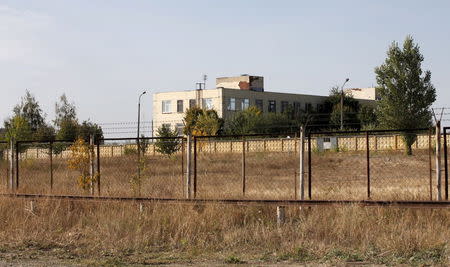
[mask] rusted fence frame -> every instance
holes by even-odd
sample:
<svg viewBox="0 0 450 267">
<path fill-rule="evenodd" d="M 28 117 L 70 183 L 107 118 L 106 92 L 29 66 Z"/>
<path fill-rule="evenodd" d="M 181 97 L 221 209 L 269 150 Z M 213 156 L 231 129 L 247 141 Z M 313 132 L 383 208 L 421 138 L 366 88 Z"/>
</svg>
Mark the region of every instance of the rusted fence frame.
<svg viewBox="0 0 450 267">
<path fill-rule="evenodd" d="M 447 135 L 447 130 L 450 130 L 450 127 L 445 127 L 443 128 L 444 144 L 444 177 L 445 195 L 445 200 L 449 200 L 449 192 L 448 177 L 448 160 Z"/>
</svg>

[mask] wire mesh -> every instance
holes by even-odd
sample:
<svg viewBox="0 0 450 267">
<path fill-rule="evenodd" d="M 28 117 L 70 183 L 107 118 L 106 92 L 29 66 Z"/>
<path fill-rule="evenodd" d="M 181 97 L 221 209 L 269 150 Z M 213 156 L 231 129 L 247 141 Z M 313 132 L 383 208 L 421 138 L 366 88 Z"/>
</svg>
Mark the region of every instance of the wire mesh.
<svg viewBox="0 0 450 267">
<path fill-rule="evenodd" d="M 371 198 L 378 200 L 426 200 L 430 199 L 430 183 L 433 179 L 430 180 L 430 156 L 428 148 L 429 146 L 428 142 L 433 142 L 427 132 L 419 132 L 411 131 L 398 134 L 390 135 L 383 135 L 371 134 L 369 143 L 370 148 L 371 184 Z M 415 139 L 411 146 L 412 154 L 408 156 L 406 141 L 405 137 Z M 390 146 L 390 144 L 395 144 L 395 150 Z M 432 189 L 434 184 L 431 184 Z"/>
<path fill-rule="evenodd" d="M 234 136 L 232 137 L 218 137 L 198 138 L 196 142 L 197 153 L 196 160 L 196 196 L 200 198 L 231 198 L 238 199 L 242 198 L 261 199 L 291 199 L 295 198 L 296 189 L 295 185 L 298 171 L 297 141 L 293 138 L 269 138 L 265 136 L 250 136 L 244 137 Z"/>
<path fill-rule="evenodd" d="M 242 169 L 241 164 L 242 160 L 240 156 L 242 151 L 242 141 L 232 138 L 207 138 L 198 138 L 195 142 L 194 149 L 196 149 L 196 156 L 194 164 L 196 169 L 196 181 L 193 187 L 196 192 L 196 197 L 201 198 L 239 198 L 243 195 L 242 190 L 243 186 L 242 175 L 241 173 Z"/>
<path fill-rule="evenodd" d="M 362 199 L 366 198 L 367 186 L 366 158 L 365 143 L 365 137 L 360 135 L 312 135 L 311 140 L 312 196 L 313 199 Z"/>
<path fill-rule="evenodd" d="M 106 145 L 100 148 L 100 164 L 101 194 L 111 196 L 130 196 L 179 198 L 183 197 L 184 185 L 183 181 L 184 177 L 183 169 L 185 165 L 185 159 L 184 142 L 183 138 L 168 139 L 148 138 L 146 139 L 141 139 L 139 146 L 140 153 L 138 153 L 138 145 L 136 141 L 122 140 L 115 140 L 115 143 Z"/>
<path fill-rule="evenodd" d="M 283 138 L 263 138 L 250 140 L 246 141 L 246 146 L 247 150 L 246 157 L 246 162 L 247 188 L 246 197 L 258 199 L 296 199 L 299 167 L 298 139 L 282 137 Z"/>
<path fill-rule="evenodd" d="M 16 169 L 18 166 L 19 180 L 19 186 L 17 189 L 19 193 L 40 194 L 46 194 L 51 192 L 51 188 L 50 173 L 51 169 L 49 157 L 50 157 L 49 142 L 34 142 L 32 143 L 17 143 L 16 150 L 16 156 L 19 156 L 16 160 Z"/>
</svg>

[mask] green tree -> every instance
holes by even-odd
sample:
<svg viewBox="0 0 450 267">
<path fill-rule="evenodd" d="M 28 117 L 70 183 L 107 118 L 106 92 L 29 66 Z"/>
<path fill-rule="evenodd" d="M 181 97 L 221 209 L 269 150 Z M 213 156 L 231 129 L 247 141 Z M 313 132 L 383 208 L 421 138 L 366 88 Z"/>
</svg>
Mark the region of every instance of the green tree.
<svg viewBox="0 0 450 267">
<path fill-rule="evenodd" d="M 157 130 L 157 136 L 160 137 L 155 143 L 157 153 L 158 152 L 166 155 L 169 157 L 180 149 L 180 140 L 176 139 L 173 138 L 178 136 L 178 134 L 176 130 L 171 130 L 169 126 L 164 124 L 159 128 Z"/>
<path fill-rule="evenodd" d="M 381 66 L 375 68 L 378 92 L 381 99 L 378 103 L 377 112 L 378 118 L 381 126 L 392 129 L 410 129 L 431 126 L 431 115 L 430 108 L 436 98 L 436 91 L 431 82 L 431 72 L 428 70 L 423 73 L 421 65 L 424 59 L 417 44 L 415 44 L 412 36 L 407 36 L 401 49 L 396 41 L 392 43 L 387 52 L 387 57 Z M 403 137 L 407 150 L 408 155 L 412 154 L 412 146 L 418 135 L 411 133 L 404 133 Z"/>
<path fill-rule="evenodd" d="M 11 140 L 15 141 L 24 140 L 31 140 L 32 138 L 32 133 L 31 128 L 27 120 L 23 117 L 17 115 L 9 119 L 4 122 L 5 130 L 5 139 L 8 143 L 12 141 Z M 26 148 L 27 147 L 23 145 L 19 147 L 19 152 L 23 152 Z"/>
<path fill-rule="evenodd" d="M 69 103 L 69 102 L 66 95 L 64 94 L 60 96 L 59 100 L 60 101 L 55 104 L 55 117 L 54 124 L 59 127 L 63 121 L 71 120 L 72 121 L 77 121 L 77 117 L 76 108 L 74 103 Z"/>
<path fill-rule="evenodd" d="M 79 125 L 77 121 L 68 119 L 60 122 L 59 128 L 57 133 L 56 135 L 56 139 L 59 140 L 75 141 L 77 139 L 79 130 Z M 63 142 L 59 142 L 54 144 L 54 151 L 57 155 L 58 154 L 65 150 L 69 145 L 68 143 Z"/>
<path fill-rule="evenodd" d="M 216 135 L 221 129 L 223 124 L 223 120 L 219 117 L 216 111 L 212 109 L 207 110 L 196 107 L 192 107 L 187 110 L 183 120 L 185 125 L 184 130 L 184 134 L 189 135 L 187 134 L 196 135 Z"/>
<path fill-rule="evenodd" d="M 25 96 L 21 97 L 21 102 L 14 107 L 13 111 L 15 116 L 19 116 L 27 121 L 31 131 L 33 132 L 37 131 L 37 129 L 45 124 L 44 117 L 42 110 L 40 107 L 38 102 L 32 94 L 27 90 Z"/>
<path fill-rule="evenodd" d="M 198 118 L 203 112 L 204 111 L 200 108 L 196 106 L 195 106 L 186 110 L 183 120 L 185 125 L 184 126 L 183 132 L 185 135 L 189 135 L 190 133 L 192 136 L 196 123 L 197 125 Z"/>
<path fill-rule="evenodd" d="M 246 110 L 238 112 L 232 117 L 224 121 L 224 130 L 226 134 L 233 135 L 255 134 L 259 132 L 257 127 L 261 124 L 262 118 L 262 113 L 256 106 L 251 106 Z"/>
<path fill-rule="evenodd" d="M 358 114 L 357 115 L 362 129 L 366 130 L 370 130 L 378 128 L 377 127 L 378 122 L 377 120 L 376 111 L 374 107 L 367 105 L 362 105 L 359 110 Z"/>
<path fill-rule="evenodd" d="M 52 126 L 45 124 L 41 126 L 40 126 L 33 135 L 33 140 L 40 141 L 54 141 L 56 136 L 56 134 L 55 130 Z"/>
<path fill-rule="evenodd" d="M 82 139 L 86 141 L 84 142 L 89 142 L 91 134 L 92 135 L 94 136 L 94 140 L 98 140 L 103 139 L 103 131 L 101 127 L 97 124 L 93 123 L 89 121 L 83 121 L 81 125 L 78 126 L 77 133 L 77 137 Z"/>
<path fill-rule="evenodd" d="M 338 86 L 334 86 L 331 90 L 328 98 L 325 103 L 325 107 L 324 112 L 330 112 L 329 119 L 330 128 L 339 128 L 341 123 L 341 91 Z M 359 128 L 359 122 L 357 114 L 359 109 L 359 102 L 353 98 L 352 94 L 344 93 L 343 106 L 343 123 L 346 128 Z"/>
</svg>

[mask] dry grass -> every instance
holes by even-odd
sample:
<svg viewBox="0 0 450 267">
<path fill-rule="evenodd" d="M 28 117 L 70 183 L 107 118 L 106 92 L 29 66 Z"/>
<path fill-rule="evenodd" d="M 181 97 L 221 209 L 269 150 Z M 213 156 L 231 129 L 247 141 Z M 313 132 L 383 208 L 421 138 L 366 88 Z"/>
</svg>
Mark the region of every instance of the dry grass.
<svg viewBox="0 0 450 267">
<path fill-rule="evenodd" d="M 450 210 L 446 209 L 427 210 L 423 209 L 371 208 L 351 207 L 318 207 L 300 210 L 293 207 L 287 209 L 287 222 L 279 228 L 276 224 L 274 207 L 208 205 L 204 206 L 156 204 L 146 204 L 141 214 L 137 203 L 123 203 L 51 201 L 37 201 L 34 213 L 28 210 L 29 202 L 21 200 L 1 199 L 0 204 L 0 257 L 12 251 L 22 257 L 30 254 L 51 256 L 69 261 L 74 259 L 84 264 L 123 263 L 149 264 L 164 263 L 228 263 L 247 262 L 251 263 L 272 262 L 351 262 L 358 261 L 391 264 L 449 264 Z"/>
<path fill-rule="evenodd" d="M 275 207 L 236 206 L 211 205 L 207 206 L 148 204 L 140 214 L 137 203 L 100 202 L 38 201 L 35 213 L 27 210 L 28 201 L 0 198 L 0 264 L 5 256 L 12 254 L 16 257 L 51 257 L 84 264 L 111 265 L 127 263 L 146 264 L 169 263 L 224 263 L 335 262 L 360 261 L 385 264 L 449 264 L 450 209 L 411 209 L 344 207 L 318 207 L 300 210 L 292 207 L 288 209 L 288 221 L 279 229 L 275 223 Z M 414 156 L 408 157 L 398 152 L 373 153 L 371 157 L 372 167 L 372 192 L 375 199 L 429 199 L 428 154 L 424 151 L 416 151 Z M 313 199 L 365 199 L 365 153 L 339 153 L 313 153 Z M 249 152 L 246 160 L 247 192 L 245 198 L 276 199 L 294 199 L 295 174 L 298 170 L 298 156 L 294 153 L 263 153 Z M 220 154 L 199 153 L 198 167 L 198 198 L 242 198 L 241 155 L 236 153 Z M 183 197 L 182 161 L 179 155 L 172 158 L 153 156 L 146 157 L 141 189 L 142 196 L 171 197 Z M 134 181 L 137 168 L 135 155 L 101 159 L 103 195 L 130 196 L 137 194 Z M 28 160 L 20 163 L 20 191 L 28 193 L 49 193 L 49 162 L 45 160 Z M 76 172 L 68 170 L 66 160 L 54 159 L 54 194 L 88 194 L 76 185 Z M 0 174 L 6 173 L 6 165 L 0 162 Z"/>
</svg>

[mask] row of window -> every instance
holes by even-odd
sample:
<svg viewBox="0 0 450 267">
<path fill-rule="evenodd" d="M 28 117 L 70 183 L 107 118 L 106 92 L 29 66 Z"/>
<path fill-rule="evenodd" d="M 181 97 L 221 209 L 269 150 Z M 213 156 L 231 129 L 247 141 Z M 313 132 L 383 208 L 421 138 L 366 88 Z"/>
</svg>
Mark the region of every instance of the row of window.
<svg viewBox="0 0 450 267">
<path fill-rule="evenodd" d="M 226 103 L 228 112 L 229 111 L 245 110 L 249 108 L 250 104 L 250 100 L 247 98 L 240 99 L 234 98 L 228 98 Z M 162 100 L 162 113 L 172 113 L 172 100 Z M 212 98 L 202 98 L 202 107 L 206 109 L 213 109 L 213 103 Z M 277 100 L 268 100 L 267 107 L 267 112 L 276 112 L 277 108 Z M 180 113 L 184 113 L 184 100 L 176 100 L 176 112 Z M 264 111 L 264 101 L 261 99 L 256 99 L 254 104 L 259 110 Z M 286 112 L 289 108 L 290 104 L 289 101 L 280 101 L 281 108 L 281 112 Z M 302 110 L 302 106 L 300 102 L 293 101 L 292 106 L 294 112 L 298 112 Z M 307 112 L 312 110 L 313 108 L 311 103 L 305 103 L 304 110 Z M 196 106 L 196 99 L 189 99 L 189 108 Z M 316 110 L 320 112 L 323 108 L 323 104 L 317 104 Z"/>
<path fill-rule="evenodd" d="M 162 103 L 162 113 L 171 113 L 175 111 L 172 111 L 172 100 L 163 100 Z M 202 101 L 202 107 L 206 109 L 212 109 L 213 107 L 213 103 L 212 98 L 203 98 Z M 176 103 L 176 112 L 181 113 L 185 112 L 184 111 L 184 101 L 182 100 L 177 100 Z M 190 108 L 196 106 L 196 100 L 194 99 L 189 99 L 189 106 Z"/>
<path fill-rule="evenodd" d="M 249 99 L 243 98 L 244 99 L 229 98 L 227 102 L 227 110 L 231 111 L 242 110 L 246 110 L 250 105 Z M 277 108 L 277 100 L 268 100 L 267 105 L 267 112 L 276 112 Z M 256 99 L 254 104 L 259 110 L 264 111 L 264 101 L 261 99 Z M 289 108 L 290 104 L 289 101 L 280 101 L 281 108 L 281 112 L 286 112 Z M 293 111 L 298 112 L 302 109 L 301 103 L 293 101 L 292 105 Z M 305 103 L 304 109 L 306 112 L 311 111 L 313 108 L 311 103 Z M 317 111 L 322 111 L 324 105 L 320 104 L 317 104 Z"/>
</svg>

